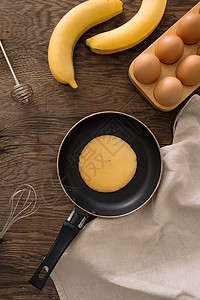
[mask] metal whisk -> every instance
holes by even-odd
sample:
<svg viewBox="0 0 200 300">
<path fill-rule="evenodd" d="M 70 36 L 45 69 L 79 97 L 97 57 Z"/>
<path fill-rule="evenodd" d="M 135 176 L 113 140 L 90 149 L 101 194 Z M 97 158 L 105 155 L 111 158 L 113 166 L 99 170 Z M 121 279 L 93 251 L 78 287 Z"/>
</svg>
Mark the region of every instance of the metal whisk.
<svg viewBox="0 0 200 300">
<path fill-rule="evenodd" d="M 15 83 L 16 84 L 11 92 L 11 96 L 14 101 L 21 103 L 27 103 L 31 101 L 33 97 L 34 94 L 32 89 L 30 85 L 26 84 L 20 84 L 13 70 L 9 60 L 2 44 L 1 39 L 0 42 L 0 47 L 6 60 L 12 74 L 14 79 Z"/>
<path fill-rule="evenodd" d="M 11 197 L 9 201 L 10 213 L 4 227 L 0 233 L 0 245 L 3 241 L 3 237 L 4 235 L 11 226 L 12 225 L 17 221 L 21 219 L 29 216 L 33 214 L 38 210 L 40 206 L 40 202 L 38 200 L 37 195 L 34 189 L 31 185 L 27 184 L 23 184 L 17 188 Z"/>
</svg>

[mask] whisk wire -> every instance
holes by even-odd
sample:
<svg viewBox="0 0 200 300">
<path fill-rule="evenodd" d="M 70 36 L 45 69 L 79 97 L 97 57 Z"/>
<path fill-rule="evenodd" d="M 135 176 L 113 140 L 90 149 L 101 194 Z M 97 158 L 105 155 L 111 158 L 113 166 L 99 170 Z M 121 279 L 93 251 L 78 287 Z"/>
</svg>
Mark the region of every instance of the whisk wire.
<svg viewBox="0 0 200 300">
<path fill-rule="evenodd" d="M 30 102 L 33 99 L 34 93 L 30 85 L 21 83 L 20 84 L 14 72 L 10 62 L 3 46 L 1 40 L 0 41 L 0 47 L 2 51 L 8 65 L 14 79 L 15 83 L 15 85 L 12 91 L 11 92 L 11 96 L 13 100 L 19 103 L 23 103 L 26 104 Z"/>
<path fill-rule="evenodd" d="M 40 202 L 38 200 L 37 195 L 34 189 L 31 185 L 27 184 L 26 184 L 19 186 L 15 191 L 9 201 L 10 213 L 6 222 L 5 225 L 0 233 L 0 239 L 3 239 L 4 234 L 5 234 L 10 227 L 17 221 L 21 219 L 29 216 L 33 214 L 38 210 L 40 206 Z M 28 192 L 28 194 L 25 201 L 23 203 L 23 197 L 25 194 L 25 192 Z M 18 213 L 17 210 L 19 207 L 21 202 L 22 202 L 22 206 L 20 211 Z M 14 199 L 18 196 L 19 195 L 15 205 L 15 201 Z M 34 196 L 31 198 L 32 194 Z"/>
<path fill-rule="evenodd" d="M 5 224 L 3 229 L 0 234 L 0 238 L 2 238 L 6 230 L 7 231 L 11 225 L 8 224 L 11 224 L 12 221 L 11 220 L 14 213 L 17 207 L 17 205 L 16 205 L 14 209 L 14 202 L 13 200 L 16 194 L 17 195 L 19 191 L 16 190 L 11 197 L 9 201 L 10 213 L 7 219 L 6 224 Z M 14 210 L 13 212 L 13 208 Z"/>
</svg>

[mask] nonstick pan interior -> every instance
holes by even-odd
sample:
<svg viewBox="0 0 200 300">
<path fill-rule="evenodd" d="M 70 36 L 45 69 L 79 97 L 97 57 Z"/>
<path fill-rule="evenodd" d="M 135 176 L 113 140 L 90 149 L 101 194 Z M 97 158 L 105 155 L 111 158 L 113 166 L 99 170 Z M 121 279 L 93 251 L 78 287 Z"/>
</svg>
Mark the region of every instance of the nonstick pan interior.
<svg viewBox="0 0 200 300">
<path fill-rule="evenodd" d="M 75 205 L 95 216 L 110 217 L 122 216 L 132 212 L 140 207 L 148 201 L 155 191 L 160 181 L 162 168 L 162 162 L 159 145 L 153 135 L 146 126 L 136 119 L 126 114 L 115 112 L 103 112 L 88 116 L 76 124 L 65 137 L 61 145 L 58 156 L 58 175 L 64 190 Z M 95 191 L 88 187 L 81 178 L 78 167 L 79 156 L 86 144 L 94 138 L 102 135 L 113 135 L 119 137 L 128 143 L 133 149 L 137 156 L 137 168 L 136 173 L 131 181 L 123 188 L 115 192 L 109 193 L 103 193 Z"/>
<path fill-rule="evenodd" d="M 71 200 L 76 206 L 72 213 L 64 223 L 54 243 L 48 253 L 42 261 L 40 265 L 31 278 L 29 282 L 37 288 L 42 289 L 60 257 L 81 229 L 87 218 L 90 214 L 103 217 L 116 217 L 125 215 L 134 211 L 146 203 L 151 197 L 158 186 L 161 177 L 162 169 L 162 163 L 159 146 L 155 138 L 145 125 L 128 115 L 116 112 L 104 112 L 88 116 L 76 124 L 65 137 L 58 152 L 58 174 L 62 187 Z M 137 156 L 137 169 L 133 178 L 124 188 L 112 193 L 103 193 L 92 190 L 86 185 L 80 176 L 78 166 L 79 156 L 86 144 L 94 138 L 102 135 L 114 135 L 119 137 L 128 143 L 133 149 Z M 40 273 L 45 266 L 48 271 L 45 276 L 41 278 Z M 87 164 L 89 159 L 96 160 L 91 154 L 87 160 Z M 115 155 L 116 151 L 111 154 Z"/>
</svg>

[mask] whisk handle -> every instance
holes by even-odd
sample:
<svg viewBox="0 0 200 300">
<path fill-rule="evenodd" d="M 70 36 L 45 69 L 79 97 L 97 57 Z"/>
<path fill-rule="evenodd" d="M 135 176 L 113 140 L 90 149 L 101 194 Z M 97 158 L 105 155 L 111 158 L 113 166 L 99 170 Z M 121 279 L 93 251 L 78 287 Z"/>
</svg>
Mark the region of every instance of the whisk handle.
<svg viewBox="0 0 200 300">
<path fill-rule="evenodd" d="M 54 243 L 46 256 L 43 260 L 39 267 L 33 275 L 29 281 L 32 285 L 41 290 L 44 286 L 49 276 L 50 275 L 59 259 L 66 249 L 71 242 L 79 232 L 81 229 L 84 222 L 89 215 L 83 211 L 78 208 L 75 208 L 75 209 L 70 216 L 65 222 L 62 227 Z M 40 273 L 45 270 L 44 269 L 46 270 L 46 274 L 42 277 Z"/>
<path fill-rule="evenodd" d="M 19 82 L 14 72 L 10 62 L 4 48 L 2 43 L 0 39 L 0 47 L 2 51 L 8 65 L 14 79 L 16 85 L 20 84 L 19 83 Z"/>
</svg>

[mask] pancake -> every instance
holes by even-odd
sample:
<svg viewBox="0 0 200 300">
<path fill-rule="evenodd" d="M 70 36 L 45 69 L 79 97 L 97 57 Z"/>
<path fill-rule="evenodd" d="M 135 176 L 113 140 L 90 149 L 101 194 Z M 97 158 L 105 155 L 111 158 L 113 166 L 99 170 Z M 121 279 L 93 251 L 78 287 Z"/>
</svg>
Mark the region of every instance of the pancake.
<svg viewBox="0 0 200 300">
<path fill-rule="evenodd" d="M 114 192 L 122 188 L 128 184 L 132 179 L 135 174 L 137 167 L 137 158 L 135 153 L 128 143 L 127 143 L 120 138 L 115 136 L 109 135 L 102 135 L 91 140 L 84 148 L 81 153 L 79 157 L 79 171 L 82 178 L 86 185 L 92 189 L 99 192 Z"/>
</svg>

